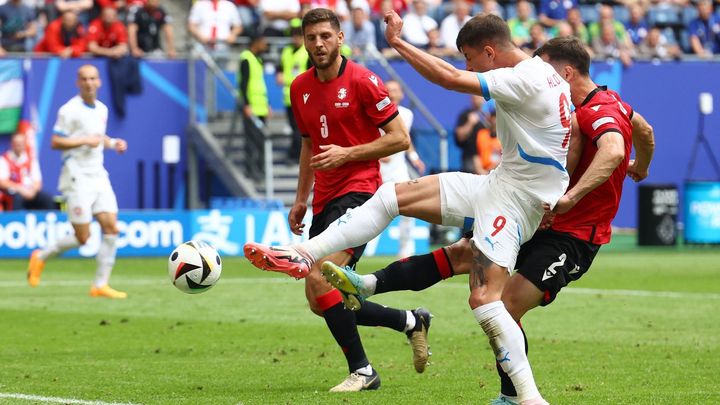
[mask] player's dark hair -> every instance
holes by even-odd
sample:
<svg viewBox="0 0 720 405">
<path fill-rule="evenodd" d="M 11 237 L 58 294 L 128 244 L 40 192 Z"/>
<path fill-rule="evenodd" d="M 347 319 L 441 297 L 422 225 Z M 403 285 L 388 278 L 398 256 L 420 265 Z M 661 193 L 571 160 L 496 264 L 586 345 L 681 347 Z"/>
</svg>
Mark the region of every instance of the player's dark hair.
<svg viewBox="0 0 720 405">
<path fill-rule="evenodd" d="M 590 60 L 590 56 L 584 46 L 578 38 L 570 36 L 564 37 L 557 37 L 549 40 L 534 52 L 534 56 L 547 56 L 551 62 L 563 62 L 568 64 L 575 68 L 582 76 L 589 76 Z"/>
<path fill-rule="evenodd" d="M 324 8 L 316 8 L 309 11 L 305 15 L 302 20 L 302 27 L 303 33 L 307 26 L 313 25 L 324 22 L 329 22 L 334 30 L 340 31 L 340 23 L 338 18 L 336 14 L 331 10 Z"/>
<path fill-rule="evenodd" d="M 456 41 L 456 45 L 459 51 L 466 46 L 475 48 L 484 46 L 491 43 L 498 47 L 505 48 L 509 48 L 513 47 L 509 27 L 503 19 L 493 14 L 478 15 L 470 19 L 459 31 Z"/>
</svg>

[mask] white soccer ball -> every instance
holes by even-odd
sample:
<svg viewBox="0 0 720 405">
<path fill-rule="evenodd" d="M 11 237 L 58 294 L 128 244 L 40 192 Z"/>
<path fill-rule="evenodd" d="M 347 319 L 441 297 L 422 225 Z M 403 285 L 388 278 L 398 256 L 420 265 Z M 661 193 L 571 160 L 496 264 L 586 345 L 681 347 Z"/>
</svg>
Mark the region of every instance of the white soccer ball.
<svg viewBox="0 0 720 405">
<path fill-rule="evenodd" d="M 193 294 L 201 293 L 209 289 L 216 284 L 220 277 L 222 270 L 222 264 L 221 259 L 218 253 L 212 246 L 205 242 L 201 241 L 193 240 L 184 243 L 176 247 L 174 251 L 170 254 L 168 262 L 168 272 L 173 285 L 181 291 L 186 293 Z"/>
</svg>

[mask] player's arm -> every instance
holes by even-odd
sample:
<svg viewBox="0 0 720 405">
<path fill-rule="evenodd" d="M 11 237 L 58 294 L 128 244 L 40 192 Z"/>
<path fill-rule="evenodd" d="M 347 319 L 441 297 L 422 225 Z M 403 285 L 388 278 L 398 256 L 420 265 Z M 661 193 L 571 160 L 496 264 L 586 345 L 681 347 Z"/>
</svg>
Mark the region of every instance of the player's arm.
<svg viewBox="0 0 720 405">
<path fill-rule="evenodd" d="M 104 148 L 114 150 L 119 153 L 124 153 L 127 149 L 127 143 L 124 139 L 118 138 L 113 138 L 107 135 L 103 135 Z"/>
<path fill-rule="evenodd" d="M 585 172 L 574 186 L 563 195 L 557 203 L 553 211 L 560 214 L 567 212 L 588 193 L 606 181 L 617 167 L 621 164 L 625 156 L 624 139 L 621 133 L 614 131 L 610 131 L 603 134 L 596 142 L 598 149 L 593 159 Z"/>
<path fill-rule="evenodd" d="M 334 144 L 326 145 L 319 145 L 322 152 L 312 157 L 310 163 L 311 168 L 317 170 L 326 170 L 338 167 L 349 161 L 376 160 L 407 149 L 410 143 L 410 138 L 406 128 L 398 114 L 396 114 L 389 122 L 382 126 L 386 134 L 378 138 L 371 142 L 359 145 L 348 147 L 342 147 Z"/>
<path fill-rule="evenodd" d="M 57 134 L 53 134 L 51 141 L 51 148 L 58 150 L 68 150 L 83 146 L 95 147 L 99 145 L 102 140 L 104 138 L 98 135 L 94 135 L 75 137 L 69 137 Z"/>
<path fill-rule="evenodd" d="M 385 21 L 387 25 L 385 33 L 388 44 L 393 48 L 417 71 L 428 80 L 447 89 L 470 94 L 483 95 L 482 90 L 476 73 L 457 69 L 452 65 L 437 57 L 431 55 L 415 47 L 402 39 L 401 35 L 403 23 L 399 15 L 395 11 L 391 11 L 385 14 Z"/>
<path fill-rule="evenodd" d="M 639 182 L 647 177 L 649 173 L 649 166 L 653 156 L 655 147 L 654 130 L 652 126 L 636 111 L 634 110 L 632 120 L 633 128 L 632 139 L 635 150 L 635 159 L 630 161 L 627 173 L 635 182 Z"/>
<path fill-rule="evenodd" d="M 580 131 L 576 116 L 574 112 L 572 113 L 571 134 L 570 142 L 568 149 L 566 169 L 570 175 L 573 173 L 580 159 L 584 145 L 585 140 Z"/>
<path fill-rule="evenodd" d="M 312 142 L 310 136 L 303 136 L 302 141 L 299 162 L 299 170 L 297 190 L 295 201 L 288 215 L 288 220 L 291 230 L 294 234 L 301 235 L 305 226 L 302 222 L 307 210 L 307 204 L 314 181 L 314 172 L 310 165 L 312 154 Z"/>
</svg>

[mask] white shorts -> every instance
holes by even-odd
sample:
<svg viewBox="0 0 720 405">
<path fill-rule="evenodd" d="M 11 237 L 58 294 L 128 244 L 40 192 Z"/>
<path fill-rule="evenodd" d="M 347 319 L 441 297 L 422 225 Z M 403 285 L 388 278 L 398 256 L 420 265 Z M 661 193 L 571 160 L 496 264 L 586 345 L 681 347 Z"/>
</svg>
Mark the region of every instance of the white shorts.
<svg viewBox="0 0 720 405">
<path fill-rule="evenodd" d="M 66 198 L 67 212 L 70 222 L 76 224 L 91 223 L 93 215 L 103 212 L 118 213 L 118 206 L 115 194 L 110 183 L 109 178 L 105 175 L 98 175 L 100 176 L 76 177 L 70 186 L 63 190 L 63 194 Z"/>
<path fill-rule="evenodd" d="M 498 179 L 493 172 L 487 175 L 478 175 L 466 173 L 454 172 L 439 174 L 441 198 L 441 210 L 443 225 L 463 227 L 474 219 L 472 242 L 488 259 L 512 273 L 515 263 L 521 244 L 531 238 L 539 225 L 544 213 L 541 201 Z"/>
</svg>

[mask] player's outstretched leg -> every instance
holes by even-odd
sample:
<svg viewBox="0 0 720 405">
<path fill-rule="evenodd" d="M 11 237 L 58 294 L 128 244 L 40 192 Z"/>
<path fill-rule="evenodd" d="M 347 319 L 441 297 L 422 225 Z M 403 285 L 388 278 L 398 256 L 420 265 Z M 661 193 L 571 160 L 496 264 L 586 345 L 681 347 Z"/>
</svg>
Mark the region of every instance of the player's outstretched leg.
<svg viewBox="0 0 720 405">
<path fill-rule="evenodd" d="M 275 247 L 267 246 L 257 243 L 251 242 L 244 245 L 244 253 L 247 259 L 256 267 L 262 270 L 279 272 L 287 274 L 298 279 L 305 278 L 310 272 L 313 262 L 310 258 L 299 249 L 292 247 Z"/>
<path fill-rule="evenodd" d="M 65 251 L 79 246 L 80 244 L 75 234 L 69 234 L 57 240 L 55 244 L 46 246 L 44 249 L 38 249 L 33 251 L 29 260 L 27 278 L 28 282 L 31 287 L 36 287 L 40 282 L 41 274 L 43 271 L 46 261 L 51 258 L 63 253 Z"/>
</svg>

